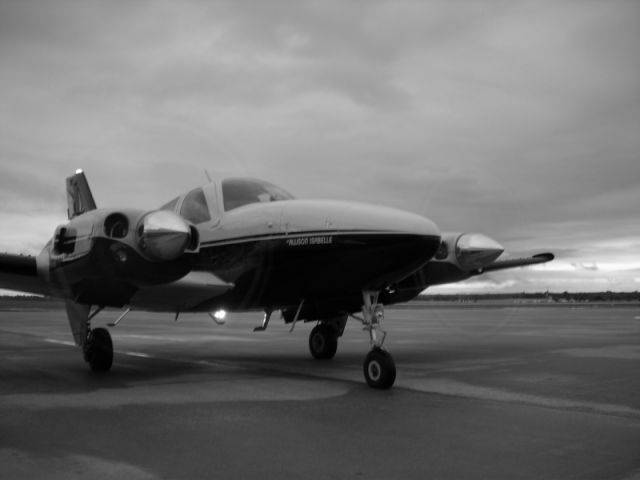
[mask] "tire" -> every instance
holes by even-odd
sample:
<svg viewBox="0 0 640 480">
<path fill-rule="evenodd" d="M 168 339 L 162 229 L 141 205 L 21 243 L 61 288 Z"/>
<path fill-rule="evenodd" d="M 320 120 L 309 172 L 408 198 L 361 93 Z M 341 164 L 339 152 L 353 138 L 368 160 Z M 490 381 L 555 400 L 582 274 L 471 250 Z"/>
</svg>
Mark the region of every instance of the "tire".
<svg viewBox="0 0 640 480">
<path fill-rule="evenodd" d="M 337 333 L 334 328 L 326 324 L 319 324 L 313 328 L 309 336 L 309 348 L 312 355 L 315 359 L 327 360 L 333 358 L 337 352 L 338 342 L 338 338 Z"/>
<path fill-rule="evenodd" d="M 111 369 L 113 361 L 113 346 L 111 337 L 109 331 L 104 328 L 94 328 L 91 332 L 86 352 L 86 359 L 90 366 L 92 371 L 97 372 L 105 372 Z"/>
<path fill-rule="evenodd" d="M 374 347 L 366 356 L 363 365 L 363 370 L 366 382 L 370 387 L 378 389 L 388 389 L 392 387 L 395 381 L 396 375 L 396 368 L 392 356 L 387 352 L 378 347 Z"/>
</svg>

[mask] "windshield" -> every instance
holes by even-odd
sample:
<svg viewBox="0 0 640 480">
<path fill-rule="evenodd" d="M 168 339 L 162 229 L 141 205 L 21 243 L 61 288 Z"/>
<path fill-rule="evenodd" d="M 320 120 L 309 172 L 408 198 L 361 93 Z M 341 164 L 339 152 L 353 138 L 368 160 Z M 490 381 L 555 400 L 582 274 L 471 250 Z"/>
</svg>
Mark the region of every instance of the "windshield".
<svg viewBox="0 0 640 480">
<path fill-rule="evenodd" d="M 261 180 L 231 178 L 222 181 L 222 190 L 224 210 L 228 211 L 248 204 L 278 201 L 293 199 L 292 195 L 279 187 Z"/>
<path fill-rule="evenodd" d="M 188 193 L 185 197 L 181 206 L 180 215 L 194 224 L 202 223 L 211 220 L 211 218 L 205 196 L 203 192 L 202 188 L 197 188 Z"/>
</svg>

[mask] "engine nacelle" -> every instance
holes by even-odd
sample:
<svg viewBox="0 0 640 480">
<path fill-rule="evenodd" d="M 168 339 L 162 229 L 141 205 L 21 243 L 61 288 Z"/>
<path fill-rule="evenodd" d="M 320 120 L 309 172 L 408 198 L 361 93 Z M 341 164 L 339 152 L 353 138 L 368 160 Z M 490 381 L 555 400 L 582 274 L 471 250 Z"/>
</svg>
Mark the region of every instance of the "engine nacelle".
<svg viewBox="0 0 640 480">
<path fill-rule="evenodd" d="M 445 233 L 442 237 L 442 241 L 440 246 L 434 257 L 435 261 L 444 261 L 455 264 L 463 271 L 469 272 L 479 270 L 495 261 L 503 252 L 504 248 L 494 240 L 482 234 L 476 233 Z"/>
<path fill-rule="evenodd" d="M 126 303 L 131 295 L 141 286 L 162 284 L 177 280 L 188 273 L 195 262 L 199 248 L 199 236 L 196 228 L 174 212 L 159 210 L 151 211 L 99 209 L 76 216 L 66 224 L 58 227 L 51 241 L 37 260 L 39 274 L 51 283 L 53 288 L 67 292 L 84 303 L 115 305 Z"/>
<path fill-rule="evenodd" d="M 482 272 L 484 268 L 491 264 L 501 255 L 504 250 L 502 246 L 487 236 L 475 233 L 458 233 L 444 232 L 441 236 L 441 243 L 433 258 L 420 269 L 410 276 L 400 282 L 388 291 L 384 292 L 380 299 L 384 303 L 392 303 L 409 301 L 426 288 L 433 285 L 444 284 L 462 281 Z"/>
<path fill-rule="evenodd" d="M 191 226 L 180 216 L 170 211 L 158 210 L 146 214 L 139 223 L 137 231 L 138 243 L 141 250 L 146 256 L 154 261 L 168 261 L 173 260 L 184 254 L 189 247 L 193 250 L 198 243 L 197 230 Z"/>
</svg>

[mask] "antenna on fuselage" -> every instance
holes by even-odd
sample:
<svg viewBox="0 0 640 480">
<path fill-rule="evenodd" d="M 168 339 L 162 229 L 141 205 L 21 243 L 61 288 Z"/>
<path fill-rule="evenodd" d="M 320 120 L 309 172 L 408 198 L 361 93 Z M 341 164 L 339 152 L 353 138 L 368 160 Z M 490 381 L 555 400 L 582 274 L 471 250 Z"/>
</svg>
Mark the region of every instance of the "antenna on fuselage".
<svg viewBox="0 0 640 480">
<path fill-rule="evenodd" d="M 209 183 L 212 183 L 212 179 L 206 168 L 204 170 L 205 175 L 207 178 Z"/>
</svg>

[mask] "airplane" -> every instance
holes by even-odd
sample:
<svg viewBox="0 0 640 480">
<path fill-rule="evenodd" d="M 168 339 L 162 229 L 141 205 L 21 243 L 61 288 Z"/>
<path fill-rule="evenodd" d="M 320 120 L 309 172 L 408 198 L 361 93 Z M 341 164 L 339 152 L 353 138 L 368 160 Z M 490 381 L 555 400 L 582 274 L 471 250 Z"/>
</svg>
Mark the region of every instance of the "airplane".
<svg viewBox="0 0 640 480">
<path fill-rule="evenodd" d="M 0 254 L 0 288 L 63 298 L 72 334 L 93 372 L 110 371 L 114 356 L 113 343 L 108 328 L 91 328 L 91 320 L 107 306 L 125 310 L 109 327 L 114 327 L 132 310 L 175 313 L 176 320 L 181 313 L 204 312 L 217 321 L 225 311 L 263 311 L 264 319 L 254 331 L 266 330 L 273 312 L 280 311 L 282 319 L 293 329 L 298 322 L 315 322 L 307 341 L 312 357 L 319 360 L 333 359 L 348 318 L 361 322 L 372 346 L 363 363 L 363 373 L 368 386 L 379 389 L 391 389 L 396 377 L 395 361 L 383 345 L 387 334 L 383 328 L 384 306 L 409 301 L 430 286 L 461 281 L 487 272 L 553 261 L 553 253 L 543 253 L 523 258 L 500 260 L 504 248 L 493 239 L 478 233 L 442 233 L 433 221 L 419 215 L 387 207 L 344 201 L 295 199 L 290 193 L 268 182 L 250 178 L 223 178 L 194 189 L 153 210 L 98 208 L 82 169 L 66 179 L 68 223 L 58 226 L 39 256 Z"/>
</svg>

